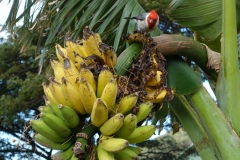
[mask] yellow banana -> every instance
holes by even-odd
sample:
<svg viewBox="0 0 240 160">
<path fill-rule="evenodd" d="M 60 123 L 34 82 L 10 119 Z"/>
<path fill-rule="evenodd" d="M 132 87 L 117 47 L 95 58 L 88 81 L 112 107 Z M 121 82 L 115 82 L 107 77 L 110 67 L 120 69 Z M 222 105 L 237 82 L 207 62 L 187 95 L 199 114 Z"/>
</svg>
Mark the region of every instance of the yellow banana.
<svg viewBox="0 0 240 160">
<path fill-rule="evenodd" d="M 101 52 L 98 47 L 97 41 L 95 39 L 94 35 L 95 33 L 91 31 L 89 27 L 87 26 L 86 26 L 83 32 L 83 45 L 87 52 L 88 56 L 94 55 L 93 54 L 98 56 L 102 58 L 105 62 L 105 55 L 102 53 Z"/>
<path fill-rule="evenodd" d="M 88 83 L 90 84 L 94 91 L 95 94 L 96 92 L 96 81 L 95 81 L 93 73 L 87 68 L 85 67 L 81 67 L 79 75 L 79 79 L 84 78 L 85 78 Z"/>
<path fill-rule="evenodd" d="M 102 91 L 101 99 L 106 102 L 108 109 L 108 110 L 112 110 L 110 109 L 114 108 L 117 95 L 118 89 L 118 87 L 117 82 L 115 78 L 112 78 L 106 85 L 104 88 L 103 93 Z"/>
<path fill-rule="evenodd" d="M 94 33 L 94 37 L 97 44 L 98 45 L 100 45 L 98 44 L 102 42 L 102 40 L 100 34 L 96 33 Z"/>
<path fill-rule="evenodd" d="M 129 142 L 130 143 L 137 143 L 142 142 L 146 140 L 151 137 L 154 133 L 156 128 L 155 127 L 154 125 L 149 125 L 147 126 L 143 126 L 137 127 L 134 131 L 127 139 Z"/>
<path fill-rule="evenodd" d="M 140 122 L 146 118 L 152 110 L 153 106 L 153 103 L 148 101 L 148 102 L 141 103 L 139 106 L 139 110 L 138 108 L 136 115 L 137 119 L 137 122 Z"/>
<path fill-rule="evenodd" d="M 90 63 L 89 60 L 82 59 L 84 58 L 82 57 L 78 54 L 75 54 L 75 59 L 74 64 L 77 69 L 80 70 L 80 69 L 83 64 L 88 65 Z"/>
<path fill-rule="evenodd" d="M 89 83 L 87 82 L 85 78 L 81 78 L 80 81 L 79 91 L 79 95 L 83 104 L 85 111 L 89 114 L 91 114 L 93 106 L 94 103 L 96 99 L 96 95 L 93 89 Z"/>
<path fill-rule="evenodd" d="M 56 160 L 68 160 L 72 157 L 73 153 L 73 151 L 72 150 L 74 145 L 71 146 L 65 150 L 61 150 L 57 152 L 52 155 L 51 154 L 51 159 Z"/>
<path fill-rule="evenodd" d="M 88 56 L 86 52 L 84 47 L 83 46 L 73 42 L 71 40 L 67 40 L 65 43 L 66 46 L 72 49 L 75 53 L 76 54 L 77 54 L 82 57 L 87 57 Z"/>
<path fill-rule="evenodd" d="M 73 86 L 67 79 L 64 78 L 66 77 L 62 77 L 62 81 L 61 90 L 63 94 L 65 101 L 69 102 L 68 103 L 69 108 L 70 107 L 79 114 L 86 114 L 86 112 L 83 106 L 83 104 L 81 98 L 79 94 L 80 94 L 78 89 Z"/>
<path fill-rule="evenodd" d="M 91 114 L 91 122 L 94 126 L 99 127 L 105 122 L 108 120 L 108 110 L 106 105 L 104 101 L 103 101 L 99 98 L 97 98 L 94 103 L 93 106 L 93 108 Z"/>
<path fill-rule="evenodd" d="M 137 117 L 133 114 L 128 114 L 124 119 L 123 125 L 118 131 L 115 136 L 116 137 L 122 138 L 126 138 L 130 136 L 133 132 L 135 129 L 137 125 Z"/>
<path fill-rule="evenodd" d="M 114 155 L 115 159 L 118 160 L 137 160 L 139 159 L 138 155 L 134 152 L 131 150 L 127 148 L 129 147 L 126 147 L 126 148 L 118 152 L 115 152 Z"/>
<path fill-rule="evenodd" d="M 58 44 L 55 46 L 56 50 L 56 54 L 58 58 L 62 65 L 63 63 L 64 65 L 64 59 L 68 57 L 67 54 L 67 52 L 65 48 L 63 48 Z"/>
<path fill-rule="evenodd" d="M 64 106 L 61 104 L 60 103 L 58 107 L 60 111 L 65 122 L 69 128 L 73 128 L 77 127 L 80 122 L 79 116 L 77 114 L 73 109 L 67 106 Z"/>
<path fill-rule="evenodd" d="M 111 152 L 109 152 L 102 148 L 101 145 L 97 145 L 97 155 L 99 160 L 114 160 L 114 154 Z"/>
<path fill-rule="evenodd" d="M 114 110 L 118 113 L 120 113 L 124 114 L 128 112 L 130 110 L 136 105 L 138 98 L 138 93 L 134 93 L 130 94 L 120 99 L 119 103 L 117 104 L 116 105 L 116 110 Z"/>
<path fill-rule="evenodd" d="M 53 95 L 50 90 L 49 85 L 47 85 L 44 81 L 42 84 L 44 92 L 48 100 L 52 103 L 57 103 L 57 101 L 53 96 Z"/>
<path fill-rule="evenodd" d="M 147 93 L 146 95 L 141 98 L 146 101 L 150 101 L 154 103 L 158 103 L 162 102 L 167 94 L 167 90 L 165 89 L 160 88 L 162 89 L 154 89 L 147 87 L 145 89 Z"/>
<path fill-rule="evenodd" d="M 54 76 L 56 81 L 59 82 L 61 82 L 61 78 L 65 75 L 64 71 L 64 67 L 63 64 L 58 61 L 57 61 L 53 59 L 51 59 L 50 62 L 51 62 L 51 66 L 54 72 Z"/>
<path fill-rule="evenodd" d="M 38 133 L 36 134 L 35 134 L 33 138 L 36 142 L 45 147 L 57 150 L 64 150 L 70 147 L 72 143 L 72 140 L 70 140 L 64 143 L 58 143 L 51 140 L 45 137 Z"/>
<path fill-rule="evenodd" d="M 100 127 L 100 131 L 102 134 L 103 135 L 109 136 L 114 134 L 115 133 L 122 127 L 124 120 L 124 115 L 120 113 L 119 113 L 115 115 L 108 120 Z"/>
<path fill-rule="evenodd" d="M 57 133 L 62 137 L 68 137 L 70 136 L 72 132 L 70 128 L 65 124 L 64 120 L 52 114 L 46 113 L 41 113 L 40 118 L 41 116 L 42 121 L 50 128 Z"/>
<path fill-rule="evenodd" d="M 151 58 L 153 63 L 152 64 L 153 68 L 158 70 L 159 69 L 158 60 L 157 62 L 158 57 L 157 59 L 157 54 L 156 53 L 152 53 L 151 56 Z"/>
<path fill-rule="evenodd" d="M 152 71 L 152 78 L 150 75 L 150 78 L 147 83 L 148 86 L 160 86 L 161 84 L 161 80 L 162 72 L 158 70 L 156 71 Z"/>
<path fill-rule="evenodd" d="M 67 137 L 61 137 L 58 133 L 54 131 L 50 128 L 41 120 L 32 120 L 31 119 L 30 124 L 35 131 L 39 133 L 43 136 L 55 142 L 62 142 L 62 143 L 67 141 L 70 139 Z"/>
<path fill-rule="evenodd" d="M 100 73 L 99 72 L 98 80 L 97 93 L 97 97 L 100 98 L 104 89 L 104 88 L 109 81 L 113 78 L 113 74 L 109 69 L 107 65 L 104 65 Z"/>
<path fill-rule="evenodd" d="M 69 47 L 65 47 L 66 53 L 67 51 L 67 56 L 71 61 L 71 62 L 75 63 L 75 57 L 74 50 L 73 49 Z"/>
<path fill-rule="evenodd" d="M 104 149 L 109 152 L 115 152 L 120 151 L 127 147 L 129 144 L 130 143 L 126 140 L 121 138 L 114 138 L 107 136 L 105 136 L 101 135 L 99 141 L 99 145 Z"/>
<path fill-rule="evenodd" d="M 110 68 L 114 68 L 112 67 L 116 66 L 117 62 L 117 55 L 114 49 L 113 48 L 113 47 L 106 45 L 108 44 L 100 43 L 99 46 L 100 49 L 103 54 L 104 56 L 105 54 L 106 60 L 104 61 Z"/>
<path fill-rule="evenodd" d="M 80 87 L 79 86 L 78 79 L 79 81 L 79 72 L 73 63 L 67 58 L 65 58 L 64 61 L 64 73 L 65 73 L 64 77 L 76 88 Z"/>
<path fill-rule="evenodd" d="M 65 100 L 64 96 L 61 90 L 61 86 L 62 84 L 58 82 L 53 79 L 49 79 L 50 83 L 49 84 L 49 88 L 53 96 L 56 100 L 58 102 L 55 104 L 60 104 L 67 105 L 67 107 L 70 103 L 69 102 Z"/>
</svg>

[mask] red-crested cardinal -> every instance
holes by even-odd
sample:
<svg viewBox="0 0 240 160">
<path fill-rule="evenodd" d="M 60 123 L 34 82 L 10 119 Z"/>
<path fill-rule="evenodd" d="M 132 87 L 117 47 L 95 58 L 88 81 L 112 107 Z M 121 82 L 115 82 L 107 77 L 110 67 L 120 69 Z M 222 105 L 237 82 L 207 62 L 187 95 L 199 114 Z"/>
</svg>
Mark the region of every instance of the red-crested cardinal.
<svg viewBox="0 0 240 160">
<path fill-rule="evenodd" d="M 158 28 L 159 22 L 159 17 L 155 10 L 151 10 L 151 11 L 147 13 L 143 13 L 139 15 L 132 17 L 125 17 L 125 19 L 130 19 L 134 20 L 137 24 L 138 29 L 144 32 L 148 32 L 153 31 L 157 26 Z"/>
</svg>

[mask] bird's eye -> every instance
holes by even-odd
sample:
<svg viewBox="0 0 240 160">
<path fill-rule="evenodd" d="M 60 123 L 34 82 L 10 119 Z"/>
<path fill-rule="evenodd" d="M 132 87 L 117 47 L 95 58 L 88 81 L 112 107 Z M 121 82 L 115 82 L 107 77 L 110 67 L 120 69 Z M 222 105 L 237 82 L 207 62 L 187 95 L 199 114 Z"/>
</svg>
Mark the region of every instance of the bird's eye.
<svg viewBox="0 0 240 160">
<path fill-rule="evenodd" d="M 155 23 L 157 21 L 152 19 L 151 18 L 150 23 Z"/>
</svg>

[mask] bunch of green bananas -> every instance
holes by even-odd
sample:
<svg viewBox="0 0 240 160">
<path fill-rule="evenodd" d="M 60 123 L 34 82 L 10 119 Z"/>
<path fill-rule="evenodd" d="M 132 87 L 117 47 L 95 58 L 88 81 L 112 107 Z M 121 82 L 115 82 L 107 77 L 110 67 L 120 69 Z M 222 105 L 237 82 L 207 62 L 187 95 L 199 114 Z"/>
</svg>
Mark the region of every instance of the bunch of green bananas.
<svg viewBox="0 0 240 160">
<path fill-rule="evenodd" d="M 49 78 L 49 84 L 45 83 L 42 84 L 46 98 L 46 105 L 39 107 L 40 114 L 39 119 L 30 120 L 30 124 L 36 132 L 33 137 L 36 142 L 43 146 L 60 151 L 52 155 L 52 159 L 88 159 L 87 156 L 95 160 L 96 154 L 99 160 L 107 159 L 112 160 L 138 159 L 138 155 L 141 150 L 137 147 L 130 145 L 144 141 L 151 137 L 155 131 L 155 125 L 142 126 L 139 122 L 143 122 L 148 116 L 152 110 L 155 102 L 157 103 L 164 100 L 168 92 L 165 86 L 155 98 L 156 93 L 152 92 L 148 88 L 156 87 L 161 88 L 163 82 L 160 78 L 166 74 L 162 71 L 152 69 L 152 74 L 146 83 L 146 90 L 148 94 L 141 97 L 139 91 L 133 92 L 123 93 L 123 88 L 128 87 L 122 83 L 129 77 L 114 75 L 113 67 L 117 64 L 117 56 L 113 48 L 103 43 L 98 33 L 92 32 L 87 26 L 83 32 L 82 44 L 73 43 L 67 34 L 64 48 L 57 44 L 56 47 L 56 53 L 58 60 L 51 59 L 51 65 L 54 72 L 54 77 Z M 95 154 L 88 150 L 91 138 L 97 133 L 99 134 L 99 139 L 95 145 Z M 154 65 L 159 66 L 158 59 L 154 60 L 156 53 L 151 55 Z"/>
</svg>

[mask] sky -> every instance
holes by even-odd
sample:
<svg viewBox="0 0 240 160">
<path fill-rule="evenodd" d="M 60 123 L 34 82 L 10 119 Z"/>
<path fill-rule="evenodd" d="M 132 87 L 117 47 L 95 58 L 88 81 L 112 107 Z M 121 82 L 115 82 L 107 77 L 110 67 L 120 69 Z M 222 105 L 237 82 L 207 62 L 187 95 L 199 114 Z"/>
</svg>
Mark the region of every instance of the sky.
<svg viewBox="0 0 240 160">
<path fill-rule="evenodd" d="M 3 25 L 5 22 L 7 18 L 11 8 L 11 5 L 13 1 L 12 0 L 9 4 L 9 0 L 4 0 L 0 1 L 0 25 Z M 24 4 L 23 2 L 22 2 L 20 7 L 18 15 L 22 12 L 24 7 L 23 8 Z M 7 33 L 6 35 L 6 32 L 0 32 L 0 37 L 6 37 Z"/>
</svg>

